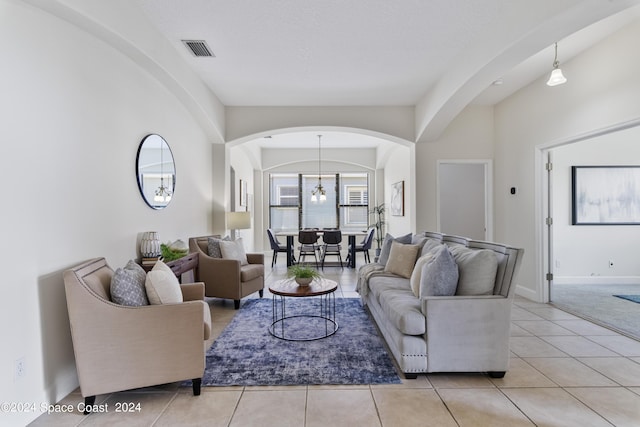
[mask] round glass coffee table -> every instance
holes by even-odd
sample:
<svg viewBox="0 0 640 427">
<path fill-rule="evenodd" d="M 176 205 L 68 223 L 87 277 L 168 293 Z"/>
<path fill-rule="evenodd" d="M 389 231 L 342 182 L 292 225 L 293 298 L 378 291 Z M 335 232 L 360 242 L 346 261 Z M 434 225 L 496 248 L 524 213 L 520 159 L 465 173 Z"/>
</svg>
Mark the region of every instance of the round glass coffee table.
<svg viewBox="0 0 640 427">
<path fill-rule="evenodd" d="M 274 337 L 290 341 L 310 341 L 325 338 L 335 334 L 338 329 L 335 315 L 336 311 L 335 296 L 337 285 L 335 281 L 322 278 L 316 278 L 307 286 L 300 286 L 292 279 L 280 280 L 270 286 L 269 290 L 272 294 L 272 308 L 273 316 L 269 331 Z M 287 299 L 292 298 L 305 298 L 316 297 L 311 301 L 304 301 L 304 307 L 287 308 Z"/>
</svg>

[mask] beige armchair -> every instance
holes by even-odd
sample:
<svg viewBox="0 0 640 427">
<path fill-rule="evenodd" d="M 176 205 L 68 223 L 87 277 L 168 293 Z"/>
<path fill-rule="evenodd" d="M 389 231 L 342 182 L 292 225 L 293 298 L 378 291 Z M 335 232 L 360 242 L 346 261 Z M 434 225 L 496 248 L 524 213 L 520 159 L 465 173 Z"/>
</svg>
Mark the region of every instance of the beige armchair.
<svg viewBox="0 0 640 427">
<path fill-rule="evenodd" d="M 205 296 L 229 299 L 234 299 L 235 309 L 240 308 L 240 299 L 258 291 L 261 298 L 263 296 L 264 282 L 264 253 L 247 253 L 248 265 L 242 265 L 238 260 L 209 257 L 208 252 L 208 241 L 209 237 L 219 238 L 219 236 L 202 236 L 190 238 L 189 243 L 190 252 L 195 252 L 199 254 L 199 259 L 195 279 L 205 283 Z"/>
<path fill-rule="evenodd" d="M 113 272 L 104 258 L 96 258 L 64 272 L 64 281 L 72 338 L 81 393 L 88 407 L 94 404 L 96 395 L 192 379 L 194 396 L 200 394 L 201 380 L 205 367 L 205 341 L 210 337 L 211 325 L 210 308 L 204 301 L 204 285 L 200 283 L 181 284 L 184 302 L 178 304 L 150 305 L 135 307 L 118 305 L 110 301 L 110 285 Z"/>
</svg>

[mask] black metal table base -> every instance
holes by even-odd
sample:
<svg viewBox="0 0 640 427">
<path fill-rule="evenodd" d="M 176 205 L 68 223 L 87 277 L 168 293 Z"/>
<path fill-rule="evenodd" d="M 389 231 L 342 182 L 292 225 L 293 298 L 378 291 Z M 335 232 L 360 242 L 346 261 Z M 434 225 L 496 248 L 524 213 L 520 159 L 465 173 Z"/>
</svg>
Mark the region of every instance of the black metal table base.
<svg viewBox="0 0 640 427">
<path fill-rule="evenodd" d="M 303 314 L 287 315 L 286 302 L 287 298 L 293 298 L 288 296 L 273 295 L 272 302 L 272 311 L 273 313 L 272 322 L 269 328 L 270 334 L 279 339 L 290 341 L 312 341 L 326 338 L 336 333 L 338 329 L 338 325 L 335 315 L 336 311 L 335 294 L 333 292 L 328 294 L 319 296 L 307 297 L 318 301 L 319 314 Z M 324 331 L 322 331 L 322 327 L 318 325 L 318 333 L 311 336 L 297 336 L 290 331 L 287 333 L 286 321 L 292 319 L 315 319 L 321 319 L 320 323 L 324 323 Z"/>
</svg>

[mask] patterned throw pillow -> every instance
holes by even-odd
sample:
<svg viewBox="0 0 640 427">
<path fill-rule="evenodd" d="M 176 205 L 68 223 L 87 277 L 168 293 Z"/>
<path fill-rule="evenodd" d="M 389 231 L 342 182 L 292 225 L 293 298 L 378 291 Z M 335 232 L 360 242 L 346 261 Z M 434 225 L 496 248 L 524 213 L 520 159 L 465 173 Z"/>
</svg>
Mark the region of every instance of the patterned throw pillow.
<svg viewBox="0 0 640 427">
<path fill-rule="evenodd" d="M 116 304 L 128 306 L 141 306 L 149 304 L 146 293 L 145 286 L 146 272 L 136 263 L 131 259 L 124 268 L 117 268 L 112 278 L 110 287 L 111 299 Z"/>
<path fill-rule="evenodd" d="M 223 258 L 223 256 L 220 247 L 220 241 L 229 241 L 231 240 L 229 236 L 226 236 L 222 239 L 212 237 L 208 238 L 208 255 L 213 258 Z"/>
</svg>

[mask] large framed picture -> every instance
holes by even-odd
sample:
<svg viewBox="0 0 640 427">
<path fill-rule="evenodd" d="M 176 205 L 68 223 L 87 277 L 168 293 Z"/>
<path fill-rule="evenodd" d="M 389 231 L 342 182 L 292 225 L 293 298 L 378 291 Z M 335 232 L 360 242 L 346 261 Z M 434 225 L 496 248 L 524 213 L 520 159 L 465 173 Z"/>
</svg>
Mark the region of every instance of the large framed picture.
<svg viewBox="0 0 640 427">
<path fill-rule="evenodd" d="M 404 216 L 404 180 L 396 183 L 392 184 L 390 212 L 392 216 Z"/>
<path fill-rule="evenodd" d="M 640 225 L 640 166 L 572 166 L 572 225 Z"/>
<path fill-rule="evenodd" d="M 239 184 L 239 198 L 240 198 L 239 202 L 240 206 L 246 207 L 247 205 L 247 192 L 248 194 L 247 186 L 247 182 L 241 179 Z"/>
</svg>

